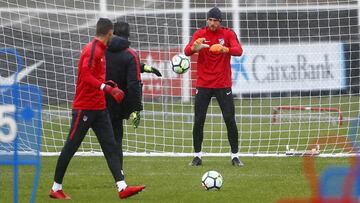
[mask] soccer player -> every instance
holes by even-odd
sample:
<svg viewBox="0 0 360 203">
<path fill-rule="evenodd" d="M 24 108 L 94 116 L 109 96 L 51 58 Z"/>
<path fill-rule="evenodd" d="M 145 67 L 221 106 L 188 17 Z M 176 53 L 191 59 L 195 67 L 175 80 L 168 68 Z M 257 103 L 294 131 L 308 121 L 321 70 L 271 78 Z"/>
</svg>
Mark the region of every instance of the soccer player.
<svg viewBox="0 0 360 203">
<path fill-rule="evenodd" d="M 142 101 L 142 86 L 140 73 L 144 72 L 153 73 L 159 77 L 162 76 L 159 70 L 149 65 L 140 63 L 139 57 L 133 49 L 129 48 L 130 42 L 128 44 L 120 43 L 114 40 L 110 44 L 106 52 L 107 70 L 105 79 L 114 81 L 125 93 L 125 97 L 123 102 L 118 105 L 112 97 L 106 97 L 108 110 L 109 110 L 110 116 L 117 145 L 120 150 L 120 163 L 122 169 L 123 163 L 122 141 L 123 135 L 123 120 L 131 118 L 134 128 L 137 128 L 140 122 L 140 111 L 143 110 Z M 124 22 L 116 22 L 114 25 L 114 35 L 127 40 L 130 35 L 130 27 L 128 23 Z M 124 50 L 124 45 L 127 48 Z"/>
<path fill-rule="evenodd" d="M 238 156 L 238 131 L 235 116 L 235 110 L 232 92 L 231 66 L 230 61 L 232 56 L 241 56 L 243 51 L 235 33 L 229 28 L 221 26 L 222 15 L 219 8 L 215 7 L 207 12 L 207 26 L 196 31 L 184 51 L 185 55 L 190 56 L 198 52 L 197 69 L 196 91 L 195 100 L 195 116 L 193 130 L 193 143 L 195 155 L 190 165 L 194 166 L 198 166 L 202 164 L 202 152 L 203 130 L 206 117 L 207 109 L 212 97 L 215 96 L 221 109 L 224 120 L 226 124 L 231 151 L 231 163 L 235 166 L 244 166 Z"/>
<path fill-rule="evenodd" d="M 71 159 L 77 150 L 89 129 L 91 127 L 94 131 L 100 144 L 110 170 L 116 183 L 118 190 L 118 194 L 120 198 L 126 198 L 135 194 L 144 189 L 144 186 L 127 186 L 122 173 L 119 161 L 119 151 L 116 146 L 115 140 L 108 112 L 106 108 L 105 98 L 104 94 L 106 93 L 112 96 L 116 102 L 120 103 L 124 97 L 123 91 L 110 82 L 105 82 L 105 73 L 106 69 L 105 52 L 107 45 L 112 38 L 113 28 L 112 22 L 108 19 L 104 18 L 100 18 L 97 23 L 96 28 L 96 37 L 84 47 L 81 53 L 78 68 L 78 77 L 76 85 L 76 91 L 73 104 L 71 128 L 68 137 L 59 157 L 57 163 L 55 173 L 53 186 L 50 192 L 49 197 L 57 199 L 70 199 L 70 197 L 62 191 L 62 183 L 66 170 Z"/>
</svg>

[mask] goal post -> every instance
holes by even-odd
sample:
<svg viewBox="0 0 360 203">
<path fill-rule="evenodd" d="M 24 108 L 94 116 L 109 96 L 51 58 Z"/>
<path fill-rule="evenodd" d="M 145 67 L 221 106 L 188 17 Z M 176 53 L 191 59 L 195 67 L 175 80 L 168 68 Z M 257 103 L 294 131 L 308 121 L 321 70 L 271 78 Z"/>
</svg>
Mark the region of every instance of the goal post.
<svg viewBox="0 0 360 203">
<path fill-rule="evenodd" d="M 228 0 L 176 0 L 172 1 L 158 0 L 69 0 L 65 1 L 43 0 L 21 1 L 0 1 L 0 85 L 27 84 L 40 86 L 43 93 L 42 138 L 41 155 L 59 155 L 69 133 L 72 103 L 74 96 L 78 61 L 82 48 L 94 37 L 96 23 L 99 17 L 107 17 L 114 21 L 124 21 L 129 22 L 131 47 L 137 51 L 141 61 L 159 69 L 163 76 L 159 78 L 151 74 L 142 73 L 144 111 L 141 112 L 141 122 L 138 129 L 134 130 L 128 121 L 124 121 L 124 154 L 139 156 L 193 156 L 192 134 L 194 117 L 194 99 L 197 74 L 197 54 L 190 57 L 191 67 L 187 73 L 180 75 L 173 72 L 170 66 L 172 56 L 181 53 L 197 29 L 206 26 L 207 12 L 214 6 L 219 7 L 223 14 L 222 25 L 233 29 L 242 45 L 244 52 L 242 57 L 231 57 L 232 86 L 239 137 L 240 156 L 285 156 L 287 152 L 302 153 L 313 149 L 320 155 L 348 155 L 353 153 L 349 148 L 351 142 L 343 137 L 348 134 L 350 121 L 357 117 L 360 107 L 359 89 L 360 78 L 359 2 L 352 1 L 324 0 L 297 1 L 291 0 L 252 0 L 248 1 Z M 217 100 L 213 98 L 208 108 L 204 131 L 203 153 L 210 156 L 228 156 L 230 152 L 226 127 Z M 103 155 L 93 131 L 89 131 L 78 151 L 82 155 Z M 18 66 L 23 68 L 17 80 L 13 78 Z M 10 54 L 5 50 L 12 50 L 15 54 Z M 316 144 L 316 140 L 321 140 L 321 144 Z M 332 142 L 325 142 L 328 137 Z"/>
</svg>

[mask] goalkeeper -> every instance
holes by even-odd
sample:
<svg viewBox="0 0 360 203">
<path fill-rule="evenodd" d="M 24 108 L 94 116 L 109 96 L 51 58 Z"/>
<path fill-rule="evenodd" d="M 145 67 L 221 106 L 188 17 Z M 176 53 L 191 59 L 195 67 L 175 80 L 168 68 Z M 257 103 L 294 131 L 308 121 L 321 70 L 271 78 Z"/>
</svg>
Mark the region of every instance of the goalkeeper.
<svg viewBox="0 0 360 203">
<path fill-rule="evenodd" d="M 197 166 L 202 164 L 202 154 L 203 130 L 206 117 L 207 109 L 212 97 L 215 96 L 220 106 L 224 120 L 226 124 L 231 151 L 231 163 L 235 166 L 244 166 L 238 156 L 238 131 L 235 116 L 235 110 L 232 92 L 231 66 L 230 64 L 231 56 L 241 56 L 243 51 L 235 33 L 229 28 L 221 26 L 222 15 L 220 9 L 215 7 L 208 11 L 207 18 L 207 26 L 196 31 L 188 45 L 185 48 L 184 53 L 188 56 L 197 53 L 199 54 L 197 61 L 197 77 L 196 84 L 195 107 L 195 114 L 193 130 L 193 143 L 195 155 L 190 165 Z"/>
<path fill-rule="evenodd" d="M 118 188 L 118 194 L 120 198 L 126 198 L 135 194 L 144 189 L 144 186 L 127 186 L 124 180 L 119 161 L 119 153 L 115 142 L 111 124 L 105 101 L 105 93 L 111 96 L 118 104 L 124 99 L 124 92 L 110 82 L 105 82 L 105 51 L 108 44 L 112 40 L 113 24 L 109 19 L 104 18 L 100 18 L 97 23 L 96 28 L 96 37 L 83 48 L 78 65 L 78 78 L 76 84 L 76 90 L 75 97 L 73 102 L 72 119 L 69 135 L 58 159 L 56 167 L 53 186 L 50 192 L 49 197 L 57 199 L 71 199 L 68 195 L 63 192 L 62 188 L 62 184 L 65 173 L 70 161 L 82 142 L 90 127 L 94 130 L 100 144 L 110 170 Z M 118 39 L 124 44 L 126 41 Z"/>
<path fill-rule="evenodd" d="M 114 99 L 110 97 L 107 97 L 107 106 L 109 111 L 115 137 L 118 147 L 120 150 L 120 160 L 121 168 L 123 165 L 122 138 L 123 138 L 123 120 L 131 118 L 134 128 L 137 128 L 140 122 L 140 111 L 143 110 L 142 101 L 142 86 L 140 73 L 144 72 L 153 73 L 161 78 L 162 74 L 155 68 L 145 64 L 141 64 L 137 53 L 132 49 L 127 47 L 131 44 L 116 43 L 116 41 L 112 41 L 106 53 L 107 68 L 106 79 L 114 81 L 125 93 L 124 101 L 120 104 L 116 103 Z M 116 22 L 114 25 L 114 35 L 127 40 L 130 34 L 130 27 L 128 23 L 124 22 Z"/>
</svg>

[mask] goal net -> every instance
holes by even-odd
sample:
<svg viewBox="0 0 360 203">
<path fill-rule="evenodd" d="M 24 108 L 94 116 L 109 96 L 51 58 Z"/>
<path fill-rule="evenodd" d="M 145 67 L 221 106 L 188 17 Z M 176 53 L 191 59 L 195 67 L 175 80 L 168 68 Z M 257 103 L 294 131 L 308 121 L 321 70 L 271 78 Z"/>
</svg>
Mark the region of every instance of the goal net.
<svg viewBox="0 0 360 203">
<path fill-rule="evenodd" d="M 337 134 L 336 130 L 342 127 L 343 121 L 343 116 L 341 111 L 337 108 L 315 107 L 291 106 L 279 106 L 273 108 L 272 119 L 273 125 L 281 125 L 281 127 L 283 132 L 287 131 L 292 140 L 296 140 L 296 142 L 289 142 L 286 146 L 286 155 L 320 155 L 320 147 L 325 147 L 326 143 L 319 142 L 318 138 L 322 137 L 325 138 L 329 138 L 334 135 L 340 138 Z M 307 129 L 305 130 L 301 130 L 299 129 Z"/>
<path fill-rule="evenodd" d="M 321 122 L 330 123 L 333 125 L 337 125 L 342 128 L 343 119 L 342 112 L 337 108 L 314 107 L 291 106 L 279 106 L 273 108 L 272 119 L 272 123 L 289 123 L 294 122 L 299 124 L 303 123 L 316 122 Z"/>
<path fill-rule="evenodd" d="M 252 0 L 248 1 L 228 0 L 143 0 L 68 0 L 64 1 L 46 0 L 9 0 L 0 2 L 0 85 L 10 85 L 14 83 L 38 85 L 43 91 L 42 137 L 41 150 L 44 155 L 59 154 L 68 135 L 77 74 L 77 65 L 82 47 L 91 40 L 95 33 L 95 25 L 99 17 L 107 17 L 114 21 L 127 21 L 131 28 L 130 39 L 131 45 L 139 54 L 141 61 L 159 69 L 163 76 L 159 78 L 152 74 L 142 73 L 144 110 L 141 114 L 141 125 L 135 130 L 126 120 L 123 144 L 125 153 L 132 155 L 157 155 L 162 156 L 193 155 L 192 136 L 195 83 L 197 75 L 196 54 L 191 59 L 191 70 L 181 76 L 173 72 L 169 60 L 176 54 L 181 53 L 196 29 L 206 26 L 206 12 L 216 5 L 223 13 L 222 25 L 233 28 L 245 50 L 242 57 L 232 57 L 231 62 L 236 119 L 239 132 L 240 155 L 278 156 L 285 155 L 288 151 L 301 152 L 314 149 L 319 155 L 347 155 L 355 153 L 350 147 L 358 140 L 347 139 L 350 121 L 356 118 L 359 112 L 359 2 L 350 0 Z M 216 156 L 228 155 L 230 151 L 226 128 L 217 101 L 213 98 L 208 109 L 204 132 L 203 153 Z M 80 153 L 92 155 L 102 154 L 94 132 L 90 131 L 79 149 Z M 15 70 L 20 70 L 18 77 L 14 77 Z"/>
</svg>

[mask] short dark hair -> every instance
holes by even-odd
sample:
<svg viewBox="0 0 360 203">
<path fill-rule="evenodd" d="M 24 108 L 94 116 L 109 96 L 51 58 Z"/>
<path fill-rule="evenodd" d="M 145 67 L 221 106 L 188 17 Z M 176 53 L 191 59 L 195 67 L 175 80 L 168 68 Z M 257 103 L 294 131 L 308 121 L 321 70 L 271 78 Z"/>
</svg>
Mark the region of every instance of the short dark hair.
<svg viewBox="0 0 360 203">
<path fill-rule="evenodd" d="M 99 18 L 99 19 L 96 25 L 96 34 L 97 36 L 101 36 L 106 35 L 109 31 L 113 29 L 113 23 L 107 18 Z"/>
<path fill-rule="evenodd" d="M 115 23 L 114 24 L 114 32 L 113 34 L 118 36 L 129 37 L 130 35 L 130 25 L 128 23 L 120 21 L 119 21 Z"/>
</svg>

